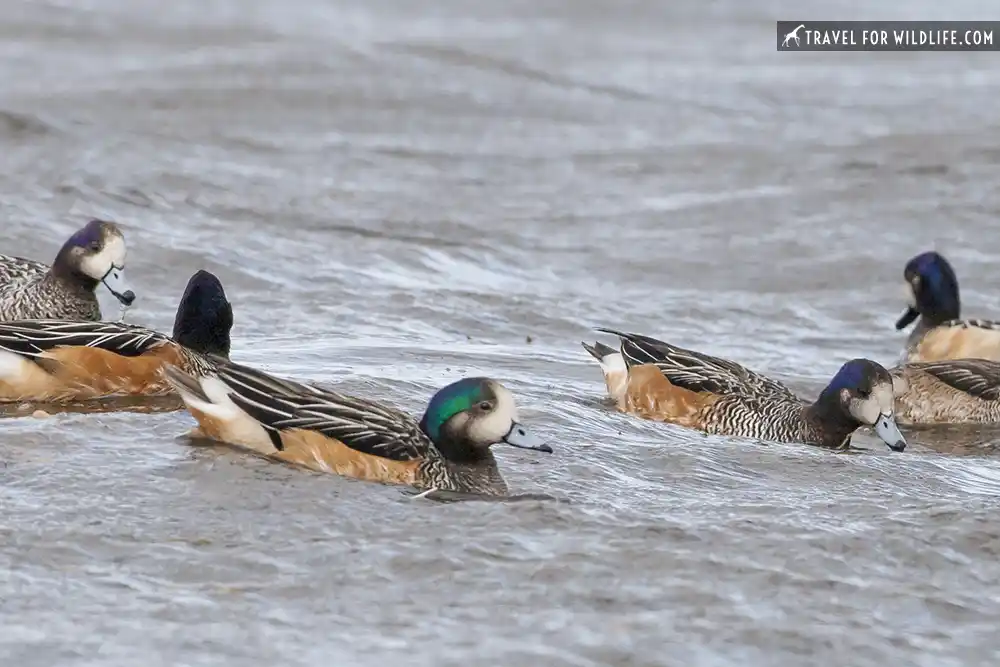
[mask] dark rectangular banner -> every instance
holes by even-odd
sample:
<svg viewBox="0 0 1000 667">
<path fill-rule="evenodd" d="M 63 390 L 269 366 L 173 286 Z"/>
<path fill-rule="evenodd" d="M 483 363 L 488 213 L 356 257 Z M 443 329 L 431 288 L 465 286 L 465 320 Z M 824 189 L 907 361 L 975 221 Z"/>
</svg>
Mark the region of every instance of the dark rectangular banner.
<svg viewBox="0 0 1000 667">
<path fill-rule="evenodd" d="M 1000 51 L 1000 21 L 777 21 L 777 51 Z"/>
</svg>

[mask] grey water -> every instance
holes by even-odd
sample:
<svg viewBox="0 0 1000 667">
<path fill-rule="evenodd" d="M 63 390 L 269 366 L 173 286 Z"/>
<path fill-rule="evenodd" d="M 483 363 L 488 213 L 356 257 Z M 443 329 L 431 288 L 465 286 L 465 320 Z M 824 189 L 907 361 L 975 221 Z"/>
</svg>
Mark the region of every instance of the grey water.
<svg viewBox="0 0 1000 667">
<path fill-rule="evenodd" d="M 968 316 L 1000 317 L 996 272 L 1000 207 L 1000 74 L 995 53 L 776 53 L 774 20 L 794 18 L 986 18 L 987 3 L 889 3 L 805 2 L 548 0 L 475 3 L 452 0 L 0 1 L 0 252 L 50 259 L 67 235 L 92 215 L 120 221 L 129 243 L 128 275 L 139 298 L 128 319 L 167 331 L 188 276 L 200 267 L 219 274 L 235 307 L 234 359 L 419 411 L 436 388 L 467 374 L 491 375 L 515 390 L 524 420 L 555 447 L 554 455 L 496 448 L 504 474 L 514 492 L 551 494 L 557 501 L 439 503 L 412 499 L 400 489 L 304 472 L 221 447 L 192 446 L 183 436 L 194 423 L 185 412 L 68 414 L 0 419 L 0 666 L 431 665 L 994 666 L 1000 659 L 1000 468 L 997 430 L 957 428 L 908 431 L 908 451 L 896 455 L 862 433 L 858 455 L 716 437 L 618 415 L 603 405 L 600 371 L 579 345 L 600 325 L 637 331 L 740 362 L 814 396 L 846 359 L 864 355 L 890 365 L 899 354 L 902 270 L 909 256 L 936 247 L 955 263 Z"/>
</svg>

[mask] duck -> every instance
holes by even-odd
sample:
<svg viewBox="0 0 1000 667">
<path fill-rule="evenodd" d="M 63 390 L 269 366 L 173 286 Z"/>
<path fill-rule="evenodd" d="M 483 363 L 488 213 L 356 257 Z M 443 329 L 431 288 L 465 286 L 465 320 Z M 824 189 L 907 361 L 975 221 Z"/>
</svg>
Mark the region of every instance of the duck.
<svg viewBox="0 0 1000 667">
<path fill-rule="evenodd" d="M 884 367 L 869 359 L 854 359 L 844 363 L 816 400 L 811 403 L 797 396 L 783 384 L 734 362 L 678 347 L 651 337 L 599 327 L 600 332 L 618 336 L 620 349 L 600 343 L 582 345 L 600 364 L 610 398 L 621 412 L 647 419 L 675 424 L 712 434 L 744 437 L 775 442 L 795 442 L 842 450 L 850 447 L 852 434 L 861 426 L 871 426 L 878 437 L 893 451 L 904 451 L 906 443 L 895 422 L 892 378 Z"/>
<path fill-rule="evenodd" d="M 345 395 L 317 385 L 276 377 L 248 366 L 229 361 L 201 373 L 167 365 L 164 374 L 179 393 L 198 426 L 189 433 L 193 438 L 206 439 L 241 448 L 266 458 L 321 472 L 372 482 L 408 486 L 426 493 L 437 491 L 484 496 L 505 496 L 509 492 L 490 447 L 497 443 L 552 454 L 552 448 L 520 422 L 513 395 L 501 382 L 485 377 L 463 378 L 435 392 L 420 420 L 384 403 Z"/>
<path fill-rule="evenodd" d="M 104 284 L 126 310 L 135 300 L 135 293 L 126 286 L 124 276 L 126 246 L 123 233 L 118 225 L 110 221 L 93 219 L 65 241 L 51 266 L 34 260 L 14 256 L 0 255 L 0 321 L 35 319 L 55 319 L 79 321 L 100 321 L 102 316 L 95 290 L 99 284 Z"/>
<path fill-rule="evenodd" d="M 178 307 L 171 336 L 134 324 L 85 320 L 73 321 L 45 319 L 0 322 L 0 403 L 40 402 L 58 404 L 121 396 L 162 396 L 174 394 L 160 371 L 168 363 L 197 373 L 211 367 L 215 359 L 229 358 L 233 317 L 232 308 L 218 277 L 202 269 L 190 277 Z"/>
<path fill-rule="evenodd" d="M 1000 361 L 1000 322 L 980 319 L 960 319 L 960 301 L 958 280 L 953 267 L 942 255 L 932 250 L 918 255 L 909 260 L 904 269 L 904 278 L 909 304 L 894 326 L 900 332 L 916 322 L 916 326 L 910 332 L 900 359 L 902 363 L 968 358 L 980 358 Z"/>
<path fill-rule="evenodd" d="M 895 410 L 900 423 L 910 425 L 973 423 L 979 424 L 1000 423 L 1000 362 L 984 359 L 955 359 L 930 362 L 917 362 L 901 364 L 889 370 L 894 380 Z"/>
</svg>

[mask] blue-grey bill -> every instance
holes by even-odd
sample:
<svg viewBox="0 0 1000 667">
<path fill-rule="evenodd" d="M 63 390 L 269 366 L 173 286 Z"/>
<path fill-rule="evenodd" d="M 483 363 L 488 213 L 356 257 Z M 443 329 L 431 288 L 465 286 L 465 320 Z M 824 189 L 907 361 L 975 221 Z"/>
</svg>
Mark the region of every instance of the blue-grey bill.
<svg viewBox="0 0 1000 667">
<path fill-rule="evenodd" d="M 539 437 L 534 434 L 523 425 L 517 422 L 513 422 L 511 428 L 502 440 L 507 444 L 516 447 L 552 453 L 552 448 L 548 445 Z"/>
<path fill-rule="evenodd" d="M 881 414 L 874 427 L 876 435 L 887 444 L 890 449 L 894 451 L 903 451 L 906 446 L 906 442 L 898 428 L 892 415 Z"/>
<path fill-rule="evenodd" d="M 124 268 L 120 267 L 112 266 L 104 276 L 101 281 L 122 305 L 126 307 L 130 306 L 136 298 L 134 292 L 127 288 L 126 282 L 124 278 Z"/>
</svg>

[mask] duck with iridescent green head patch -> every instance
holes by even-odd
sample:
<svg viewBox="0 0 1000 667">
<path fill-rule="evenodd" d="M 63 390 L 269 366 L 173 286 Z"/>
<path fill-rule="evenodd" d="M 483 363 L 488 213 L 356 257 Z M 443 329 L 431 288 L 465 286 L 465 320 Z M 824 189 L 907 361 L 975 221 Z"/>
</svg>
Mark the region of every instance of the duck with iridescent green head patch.
<svg viewBox="0 0 1000 667">
<path fill-rule="evenodd" d="M 199 427 L 191 434 L 242 447 L 269 458 L 358 479 L 411 486 L 423 490 L 449 491 L 501 497 L 509 491 L 490 448 L 501 442 L 515 447 L 551 453 L 552 449 L 520 423 L 513 395 L 500 382 L 487 378 L 466 378 L 443 388 L 434 395 L 419 423 L 406 413 L 374 401 L 349 396 L 310 384 L 275 377 L 247 366 L 225 361 L 203 375 L 193 375 L 173 366 L 164 371 L 169 382 L 176 388 Z"/>
</svg>

